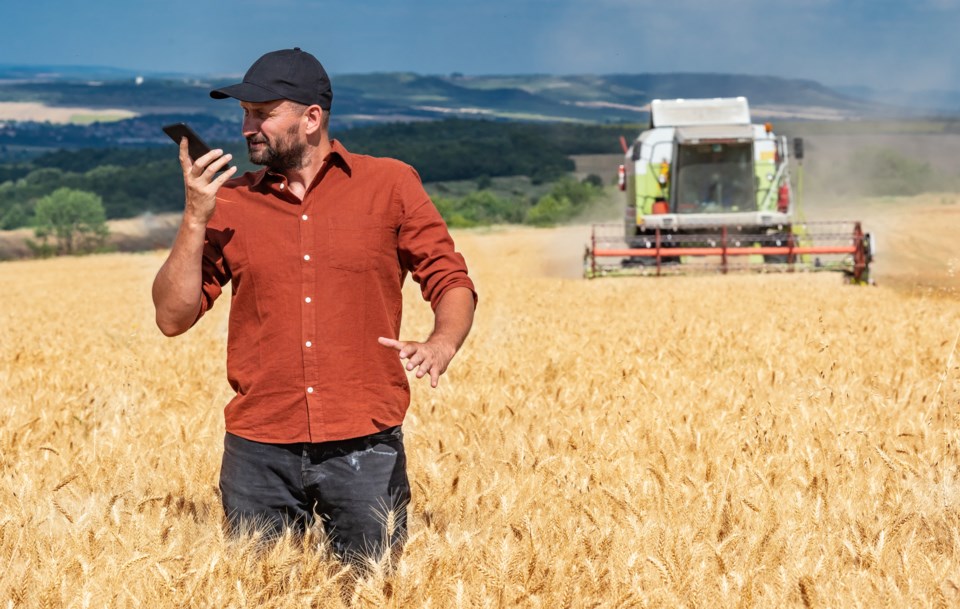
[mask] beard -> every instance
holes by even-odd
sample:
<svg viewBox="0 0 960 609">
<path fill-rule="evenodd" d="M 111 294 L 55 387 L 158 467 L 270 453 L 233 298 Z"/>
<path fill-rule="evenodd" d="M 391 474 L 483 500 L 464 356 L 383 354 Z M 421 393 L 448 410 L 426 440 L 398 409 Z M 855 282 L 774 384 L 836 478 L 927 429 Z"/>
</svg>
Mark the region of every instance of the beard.
<svg viewBox="0 0 960 609">
<path fill-rule="evenodd" d="M 265 166 L 269 169 L 278 173 L 283 173 L 288 170 L 294 170 L 303 168 L 306 148 L 306 143 L 296 138 L 298 131 L 296 124 L 283 134 L 272 141 L 263 134 L 254 135 L 247 139 L 249 162 L 259 165 Z M 264 144 L 258 149 L 254 150 L 251 146 L 253 144 Z"/>
</svg>

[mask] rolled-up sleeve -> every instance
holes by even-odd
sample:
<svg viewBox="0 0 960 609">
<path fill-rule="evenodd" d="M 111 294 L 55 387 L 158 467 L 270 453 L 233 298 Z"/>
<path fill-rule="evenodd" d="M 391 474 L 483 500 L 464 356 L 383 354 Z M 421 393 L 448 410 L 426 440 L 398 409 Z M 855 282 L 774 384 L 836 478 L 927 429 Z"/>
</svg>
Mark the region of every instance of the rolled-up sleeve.
<svg viewBox="0 0 960 609">
<path fill-rule="evenodd" d="M 209 310 L 213 307 L 214 302 L 222 294 L 222 288 L 231 278 L 230 273 L 223 254 L 222 247 L 217 238 L 218 231 L 208 229 L 203 248 L 201 298 L 200 309 L 194 324 Z"/>
<path fill-rule="evenodd" d="M 454 242 L 443 219 L 425 191 L 415 170 L 408 167 L 408 172 L 396 187 L 394 193 L 399 199 L 402 215 L 398 238 L 398 250 L 401 263 L 419 285 L 424 298 L 435 309 L 447 291 L 456 287 L 467 287 L 472 293 L 476 305 L 477 293 L 473 282 L 469 277 L 465 259 L 455 248 Z"/>
</svg>

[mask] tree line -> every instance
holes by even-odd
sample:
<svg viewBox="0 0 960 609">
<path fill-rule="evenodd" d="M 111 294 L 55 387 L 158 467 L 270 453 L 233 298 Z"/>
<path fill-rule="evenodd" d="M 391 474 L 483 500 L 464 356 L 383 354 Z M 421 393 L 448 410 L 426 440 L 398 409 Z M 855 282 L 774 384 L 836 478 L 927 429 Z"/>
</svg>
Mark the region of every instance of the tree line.
<svg viewBox="0 0 960 609">
<path fill-rule="evenodd" d="M 538 197 L 526 197 L 520 196 L 508 197 L 500 196 L 486 189 L 479 189 L 460 198 L 447 197 L 442 195 L 433 197 L 433 201 L 450 227 L 471 227 L 498 224 L 527 224 L 537 226 L 547 226 L 571 220 L 584 211 L 602 194 L 602 179 L 594 174 L 581 181 L 566 176 L 553 183 L 548 193 Z"/>
<path fill-rule="evenodd" d="M 531 124 L 451 119 L 442 121 L 357 127 L 334 133 L 351 151 L 400 159 L 414 166 L 425 182 L 476 179 L 480 177 L 529 176 L 534 183 L 550 183 L 574 170 L 569 155 L 616 150 L 616 132 L 609 127 L 559 124 Z M 175 147 L 170 143 L 164 146 L 83 149 L 52 151 L 28 161 L 0 165 L 0 229 L 7 230 L 31 225 L 34 221 L 37 202 L 60 187 L 91 193 L 100 198 L 107 219 L 133 217 L 146 212 L 156 213 L 182 210 L 183 186 Z M 242 171 L 252 169 L 245 161 L 245 147 L 242 141 L 210 143 L 232 152 Z M 521 217 L 522 208 L 498 216 Z M 479 212 L 464 216 L 478 219 L 485 215 Z"/>
</svg>

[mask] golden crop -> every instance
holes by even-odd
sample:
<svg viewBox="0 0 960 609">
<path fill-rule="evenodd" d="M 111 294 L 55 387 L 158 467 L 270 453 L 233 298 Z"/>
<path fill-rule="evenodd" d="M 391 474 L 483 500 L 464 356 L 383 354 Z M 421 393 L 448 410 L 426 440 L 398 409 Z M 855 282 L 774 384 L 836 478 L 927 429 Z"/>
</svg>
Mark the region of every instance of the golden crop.
<svg viewBox="0 0 960 609">
<path fill-rule="evenodd" d="M 16 262 L 0 264 L 0 558 L 0 607 L 878 607 L 947 607 L 960 603 L 960 465 L 958 427 L 960 305 L 952 295 L 842 286 L 838 275 L 785 275 L 584 280 L 577 276 L 584 229 L 507 229 L 456 233 L 481 295 L 475 330 L 436 391 L 417 381 L 405 430 L 414 496 L 410 540 L 391 574 L 380 564 L 362 578 L 330 559 L 321 539 L 285 540 L 258 553 L 253 541 L 224 539 L 216 487 L 223 429 L 221 408 L 230 397 L 224 371 L 227 302 L 223 298 L 190 334 L 166 340 L 154 326 L 149 287 L 164 253 Z M 408 285 L 403 337 L 423 338 L 433 322 L 414 285 Z"/>
</svg>

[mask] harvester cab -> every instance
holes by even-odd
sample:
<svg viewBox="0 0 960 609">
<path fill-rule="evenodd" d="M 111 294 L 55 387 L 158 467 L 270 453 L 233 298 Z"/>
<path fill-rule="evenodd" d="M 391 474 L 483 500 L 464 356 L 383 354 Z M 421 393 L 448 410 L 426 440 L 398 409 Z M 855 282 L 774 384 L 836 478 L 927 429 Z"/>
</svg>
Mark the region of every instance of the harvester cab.
<svg viewBox="0 0 960 609">
<path fill-rule="evenodd" d="M 859 222 L 803 223 L 790 171 L 792 162 L 787 137 L 775 135 L 770 124 L 752 124 L 747 99 L 739 98 L 652 100 L 650 107 L 650 126 L 629 145 L 622 139 L 625 157 L 619 171 L 620 187 L 626 196 L 624 225 L 595 225 L 585 256 L 585 277 L 595 277 L 610 274 L 661 274 L 709 271 L 757 270 L 762 271 L 839 270 L 855 283 L 866 283 L 872 253 L 869 236 L 862 232 Z M 803 142 L 798 138 L 793 141 L 797 162 L 803 158 Z"/>
</svg>

